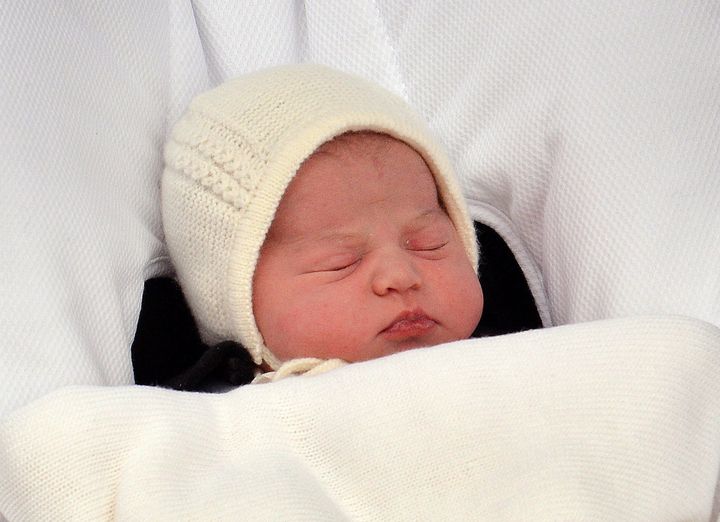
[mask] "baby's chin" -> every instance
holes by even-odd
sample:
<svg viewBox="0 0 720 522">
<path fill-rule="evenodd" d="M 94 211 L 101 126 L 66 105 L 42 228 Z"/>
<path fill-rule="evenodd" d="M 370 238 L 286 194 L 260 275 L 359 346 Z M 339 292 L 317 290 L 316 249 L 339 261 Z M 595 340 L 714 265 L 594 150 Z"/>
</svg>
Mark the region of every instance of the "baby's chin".
<svg viewBox="0 0 720 522">
<path fill-rule="evenodd" d="M 457 332 L 453 332 L 438 324 L 428 329 L 420 328 L 416 331 L 410 330 L 403 332 L 380 332 L 367 342 L 342 346 L 322 346 L 314 345 L 314 349 L 300 350 L 292 354 L 286 353 L 276 354 L 284 362 L 295 359 L 305 358 L 332 359 L 340 359 L 350 363 L 368 361 L 411 350 L 430 347 L 468 338 L 470 334 L 466 335 Z"/>
<path fill-rule="evenodd" d="M 465 336 L 451 335 L 446 332 L 446 335 L 441 335 L 425 337 L 413 337 L 394 342 L 390 342 L 386 341 L 378 343 L 371 348 L 366 348 L 364 353 L 358 353 L 356 357 L 348 362 L 359 362 L 383 357 L 407 351 L 418 349 L 431 347 L 467 338 Z"/>
</svg>

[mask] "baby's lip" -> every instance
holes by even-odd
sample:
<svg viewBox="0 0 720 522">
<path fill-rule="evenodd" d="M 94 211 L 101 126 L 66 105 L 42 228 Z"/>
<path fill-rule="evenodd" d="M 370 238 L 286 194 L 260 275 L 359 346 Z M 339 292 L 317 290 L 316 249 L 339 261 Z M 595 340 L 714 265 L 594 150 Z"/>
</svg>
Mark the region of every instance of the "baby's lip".
<svg viewBox="0 0 720 522">
<path fill-rule="evenodd" d="M 437 326 L 437 322 L 420 309 L 402 311 L 381 333 L 385 337 L 394 340 L 401 340 L 415 337 L 419 337 L 428 333 Z"/>
</svg>

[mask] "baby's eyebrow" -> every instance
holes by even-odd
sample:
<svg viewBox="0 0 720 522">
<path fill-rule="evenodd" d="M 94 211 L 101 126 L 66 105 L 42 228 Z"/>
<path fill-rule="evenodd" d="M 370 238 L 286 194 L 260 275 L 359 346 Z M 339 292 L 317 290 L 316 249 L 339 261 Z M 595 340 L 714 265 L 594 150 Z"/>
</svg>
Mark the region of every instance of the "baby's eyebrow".
<svg viewBox="0 0 720 522">
<path fill-rule="evenodd" d="M 302 250 L 308 248 L 320 248 L 338 246 L 345 248 L 351 248 L 356 247 L 362 243 L 363 239 L 360 234 L 337 231 L 316 234 L 298 235 L 293 236 L 288 234 L 280 238 L 275 238 L 276 242 L 284 244 L 296 250 Z"/>
<path fill-rule="evenodd" d="M 316 247 L 338 246 L 345 248 L 358 248 L 368 240 L 362 233 L 338 231 L 332 231 L 298 236 L 291 236 L 287 235 L 278 241 L 296 248 L 303 248 L 307 246 Z M 406 232 L 411 232 L 432 223 L 438 219 L 444 218 L 448 218 L 447 213 L 440 207 L 426 209 L 420 212 L 415 216 L 409 219 L 404 227 Z"/>
<path fill-rule="evenodd" d="M 326 244 L 345 246 L 343 247 L 354 246 L 362 242 L 362 236 L 356 233 L 338 232 L 330 232 L 306 239 L 307 241 L 319 244 L 328 245 Z"/>
<path fill-rule="evenodd" d="M 440 207 L 434 207 L 436 208 L 431 208 L 424 211 L 420 213 L 417 219 L 424 218 L 430 216 L 447 216 L 447 214 L 445 210 Z"/>
<path fill-rule="evenodd" d="M 449 218 L 446 212 L 441 207 L 434 208 L 428 209 L 420 213 L 420 214 L 410 221 L 411 228 L 421 227 L 427 223 L 431 223 L 436 220 L 440 218 Z"/>
</svg>

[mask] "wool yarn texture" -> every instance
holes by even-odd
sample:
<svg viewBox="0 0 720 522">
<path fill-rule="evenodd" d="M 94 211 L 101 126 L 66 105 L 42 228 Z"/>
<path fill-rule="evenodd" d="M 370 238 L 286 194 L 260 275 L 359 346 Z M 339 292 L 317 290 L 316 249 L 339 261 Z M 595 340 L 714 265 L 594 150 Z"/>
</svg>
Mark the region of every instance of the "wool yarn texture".
<svg viewBox="0 0 720 522">
<path fill-rule="evenodd" d="M 355 131 L 369 131 L 387 134 L 413 147 L 424 159 L 434 176 L 440 197 L 474 267 L 478 265 L 478 249 L 472 222 L 448 157 L 427 126 L 402 98 L 363 78 L 318 65 L 304 64 L 277 67 L 230 80 L 196 97 L 174 127 L 165 149 L 165 167 L 162 180 L 162 215 L 166 242 L 179 280 L 197 322 L 203 341 L 210 343 L 231 340 L 239 342 L 248 350 L 257 365 L 264 361 L 274 370 L 282 364 L 265 345 L 254 318 L 252 300 L 253 275 L 262 246 L 282 196 L 301 165 L 319 146 L 339 135 Z"/>
</svg>

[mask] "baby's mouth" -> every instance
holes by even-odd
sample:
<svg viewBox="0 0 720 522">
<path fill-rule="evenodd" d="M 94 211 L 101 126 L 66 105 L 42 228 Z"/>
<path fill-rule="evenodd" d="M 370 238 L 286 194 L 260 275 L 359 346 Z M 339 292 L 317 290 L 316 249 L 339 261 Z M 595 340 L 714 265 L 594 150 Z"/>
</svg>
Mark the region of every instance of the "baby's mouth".
<svg viewBox="0 0 720 522">
<path fill-rule="evenodd" d="M 405 311 L 398 315 L 388 327 L 381 331 L 381 335 L 392 340 L 403 340 L 422 336 L 428 334 L 437 326 L 437 322 L 419 309 L 411 311 Z"/>
</svg>

